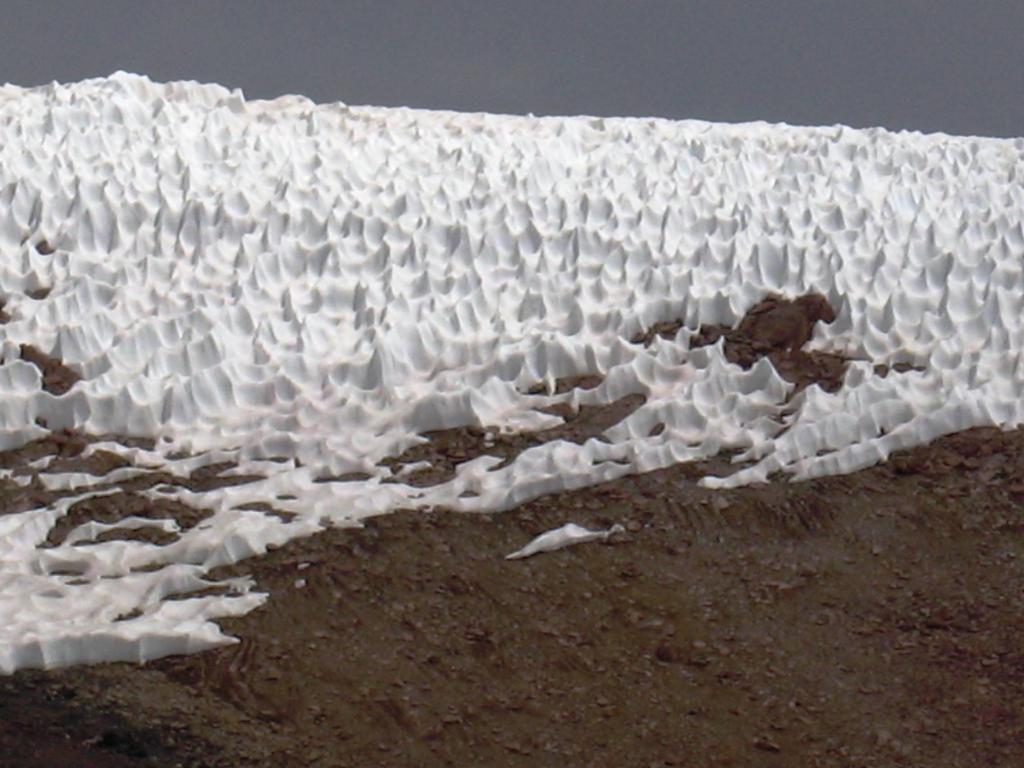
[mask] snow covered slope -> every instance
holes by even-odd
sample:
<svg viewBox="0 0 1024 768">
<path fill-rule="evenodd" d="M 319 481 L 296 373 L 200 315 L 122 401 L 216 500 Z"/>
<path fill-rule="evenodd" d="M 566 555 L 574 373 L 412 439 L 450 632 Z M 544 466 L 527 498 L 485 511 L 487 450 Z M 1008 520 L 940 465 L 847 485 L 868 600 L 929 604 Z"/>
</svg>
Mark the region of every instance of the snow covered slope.
<svg viewBox="0 0 1024 768">
<path fill-rule="evenodd" d="M 179 489 L 172 498 L 217 512 L 163 548 L 140 541 L 92 542 L 92 528 L 54 548 L 41 544 L 72 503 L 105 492 L 93 476 L 49 476 L 49 483 L 78 490 L 56 506 L 0 517 L 0 670 L 108 659 L 143 659 L 227 642 L 211 619 L 250 610 L 264 599 L 240 582 L 232 595 L 165 600 L 202 587 L 209 568 L 265 551 L 267 545 L 401 507 L 446 506 L 467 511 L 504 509 L 530 498 L 740 448 L 758 463 L 710 486 L 748 484 L 781 469 L 797 479 L 850 471 L 876 463 L 892 452 L 971 426 L 1024 424 L 1024 167 L 1021 141 L 757 124 L 729 125 L 647 119 L 531 118 L 321 105 L 296 97 L 254 103 L 216 85 L 162 84 L 120 73 L 106 79 L 32 89 L 0 88 L 0 291 L 12 320 L 0 328 L 0 447 L 15 447 L 51 428 L 160 437 L 155 452 L 106 445 L 140 464 L 171 469 L 230 459 L 266 480 L 198 495 Z M 560 421 L 536 409 L 564 398 L 522 394 L 536 383 L 588 372 L 603 374 L 601 387 L 569 395 L 571 404 L 594 404 L 642 393 L 647 403 L 606 434 L 610 441 L 554 442 L 528 450 L 505 468 L 488 456 L 464 463 L 452 481 L 427 489 L 390 482 L 379 462 L 416 443 L 422 431 L 465 425 L 534 430 Z M 813 387 L 786 405 L 790 388 L 765 359 L 747 372 L 726 362 L 720 346 L 689 350 L 690 333 L 703 323 L 733 323 L 768 292 L 797 295 L 819 290 L 840 310 L 836 322 L 819 328 L 812 346 L 858 357 L 835 395 Z M 84 379 L 61 397 L 42 391 L 39 370 L 19 358 L 19 344 L 31 343 L 77 369 Z M 678 337 L 645 347 L 628 340 L 655 321 L 685 318 Z M 256 500 L 298 514 L 291 521 L 239 507 Z M 877 378 L 871 365 L 899 361 L 922 369 Z M 369 480 L 316 484 L 317 477 L 364 472 Z M 24 294 L 43 285 L 54 289 L 40 302 Z"/>
</svg>

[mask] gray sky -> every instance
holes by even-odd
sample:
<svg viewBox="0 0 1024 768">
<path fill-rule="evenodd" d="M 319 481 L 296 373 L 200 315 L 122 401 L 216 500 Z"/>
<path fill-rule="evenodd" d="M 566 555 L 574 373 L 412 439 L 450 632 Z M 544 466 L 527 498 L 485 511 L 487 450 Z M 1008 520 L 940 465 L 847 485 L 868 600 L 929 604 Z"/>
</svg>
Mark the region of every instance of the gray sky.
<svg viewBox="0 0 1024 768">
<path fill-rule="evenodd" d="M 320 101 L 536 114 L 649 115 L 731 121 L 762 119 L 800 124 L 844 124 L 998 136 L 1024 136 L 1024 0 L 508 0 L 340 0 L 218 1 L 151 0 L 6 0 L 0 34 L 0 81 L 32 85 L 104 75 L 120 69 L 146 74 L 156 80 L 193 79 L 242 88 L 250 99 L 298 92 Z"/>
</svg>

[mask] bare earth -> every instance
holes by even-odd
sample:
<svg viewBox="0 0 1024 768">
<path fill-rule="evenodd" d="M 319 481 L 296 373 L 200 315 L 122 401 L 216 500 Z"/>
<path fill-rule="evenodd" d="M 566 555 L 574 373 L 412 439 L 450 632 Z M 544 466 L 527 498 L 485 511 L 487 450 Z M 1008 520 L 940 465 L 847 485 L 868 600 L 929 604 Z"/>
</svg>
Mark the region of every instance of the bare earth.
<svg viewBox="0 0 1024 768">
<path fill-rule="evenodd" d="M 51 672 L 26 671 L 0 680 L 0 766 L 605 766 L 1024 766 L 1024 432 L 983 429 L 955 435 L 891 458 L 885 465 L 843 477 L 712 492 L 696 487 L 701 475 L 734 471 L 724 457 L 543 498 L 500 515 L 403 512 L 370 521 L 362 531 L 328 531 L 214 575 L 250 573 L 272 597 L 265 607 L 224 626 L 242 642 L 213 652 L 137 665 L 115 664 Z M 545 439 L 587 439 L 619 420 L 640 402 L 622 402 L 572 415 L 557 430 L 493 442 L 481 430 L 448 430 L 393 463 L 430 459 L 436 468 L 413 480 L 432 484 L 482 450 L 508 457 Z M 795 382 L 839 386 L 844 360 L 800 352 L 803 340 L 784 339 L 768 349 L 742 336 L 743 327 L 707 331 L 709 342 L 724 334 L 729 355 L 767 354 Z M 73 510 L 72 516 L 146 514 L 194 525 L 203 511 L 150 503 L 132 493 L 145 485 L 229 483 L 212 469 L 187 479 L 155 474 L 105 498 L 103 509 Z M 570 521 L 595 528 L 624 523 L 627 534 L 526 560 L 503 559 L 537 534 Z M 87 436 L 57 435 L 0 458 L 9 467 L 52 452 L 73 466 Z M 0 513 L 47 501 L 45 490 L 0 488 Z M 88 470 L 102 476 L 113 464 L 101 457 Z M 594 385 L 580 378 L 559 387 Z"/>
</svg>

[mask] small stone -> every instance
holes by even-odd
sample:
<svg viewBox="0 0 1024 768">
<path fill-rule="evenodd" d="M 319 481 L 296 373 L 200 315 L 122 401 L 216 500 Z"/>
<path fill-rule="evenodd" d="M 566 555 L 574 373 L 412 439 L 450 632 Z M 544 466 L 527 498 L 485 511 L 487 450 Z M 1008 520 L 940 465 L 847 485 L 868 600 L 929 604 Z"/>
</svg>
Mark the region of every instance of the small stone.
<svg viewBox="0 0 1024 768">
<path fill-rule="evenodd" d="M 759 750 L 774 753 L 778 753 L 782 751 L 780 745 L 764 736 L 757 738 L 754 742 L 754 747 Z"/>
<path fill-rule="evenodd" d="M 663 640 L 657 647 L 654 654 L 657 660 L 664 663 L 676 663 L 680 658 L 680 653 L 678 648 L 667 640 Z"/>
</svg>

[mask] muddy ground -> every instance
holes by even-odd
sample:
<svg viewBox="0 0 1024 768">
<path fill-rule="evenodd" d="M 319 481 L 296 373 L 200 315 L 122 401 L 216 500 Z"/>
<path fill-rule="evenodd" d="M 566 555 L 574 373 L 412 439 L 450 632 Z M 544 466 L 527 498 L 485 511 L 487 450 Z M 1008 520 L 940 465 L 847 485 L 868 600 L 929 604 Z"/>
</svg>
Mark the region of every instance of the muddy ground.
<svg viewBox="0 0 1024 768">
<path fill-rule="evenodd" d="M 1024 766 L 1024 433 L 980 428 L 893 457 L 884 465 L 847 476 L 712 492 L 696 486 L 700 476 L 733 471 L 724 457 L 543 498 L 503 514 L 400 513 L 372 520 L 360 531 L 328 531 L 214 575 L 251 574 L 272 597 L 262 609 L 223 624 L 241 643 L 211 652 L 138 665 L 114 664 L 0 677 L 0 766 L 565 766 Z M 435 468 L 413 478 L 422 485 L 442 481 L 461 462 L 485 450 L 507 458 L 547 438 L 586 440 L 639 405 L 632 400 L 573 414 L 555 431 L 500 439 L 478 430 L 449 430 L 391 463 L 430 460 Z M 710 343 L 725 334 L 727 352 L 743 365 L 764 354 L 799 385 L 839 386 L 845 360 L 801 352 L 802 340 L 783 336 L 767 346 L 742 336 L 742 327 L 706 332 Z M 157 483 L 210 487 L 221 481 L 213 468 L 184 479 L 158 473 L 106 498 L 107 507 L 71 510 L 82 519 L 140 514 L 176 518 L 185 528 L 203 513 L 171 504 L 153 505 L 134 492 Z M 594 527 L 626 526 L 622 536 L 524 560 L 503 559 L 535 535 L 570 521 Z M 5 467 L 55 453 L 65 469 L 75 466 L 87 437 L 64 433 L 0 457 Z M 45 489 L 0 488 L 0 503 L 8 512 L 48 501 Z M 87 470 L 101 475 L 117 463 L 101 456 Z M 595 380 L 577 379 L 558 386 L 594 386 Z"/>
</svg>

